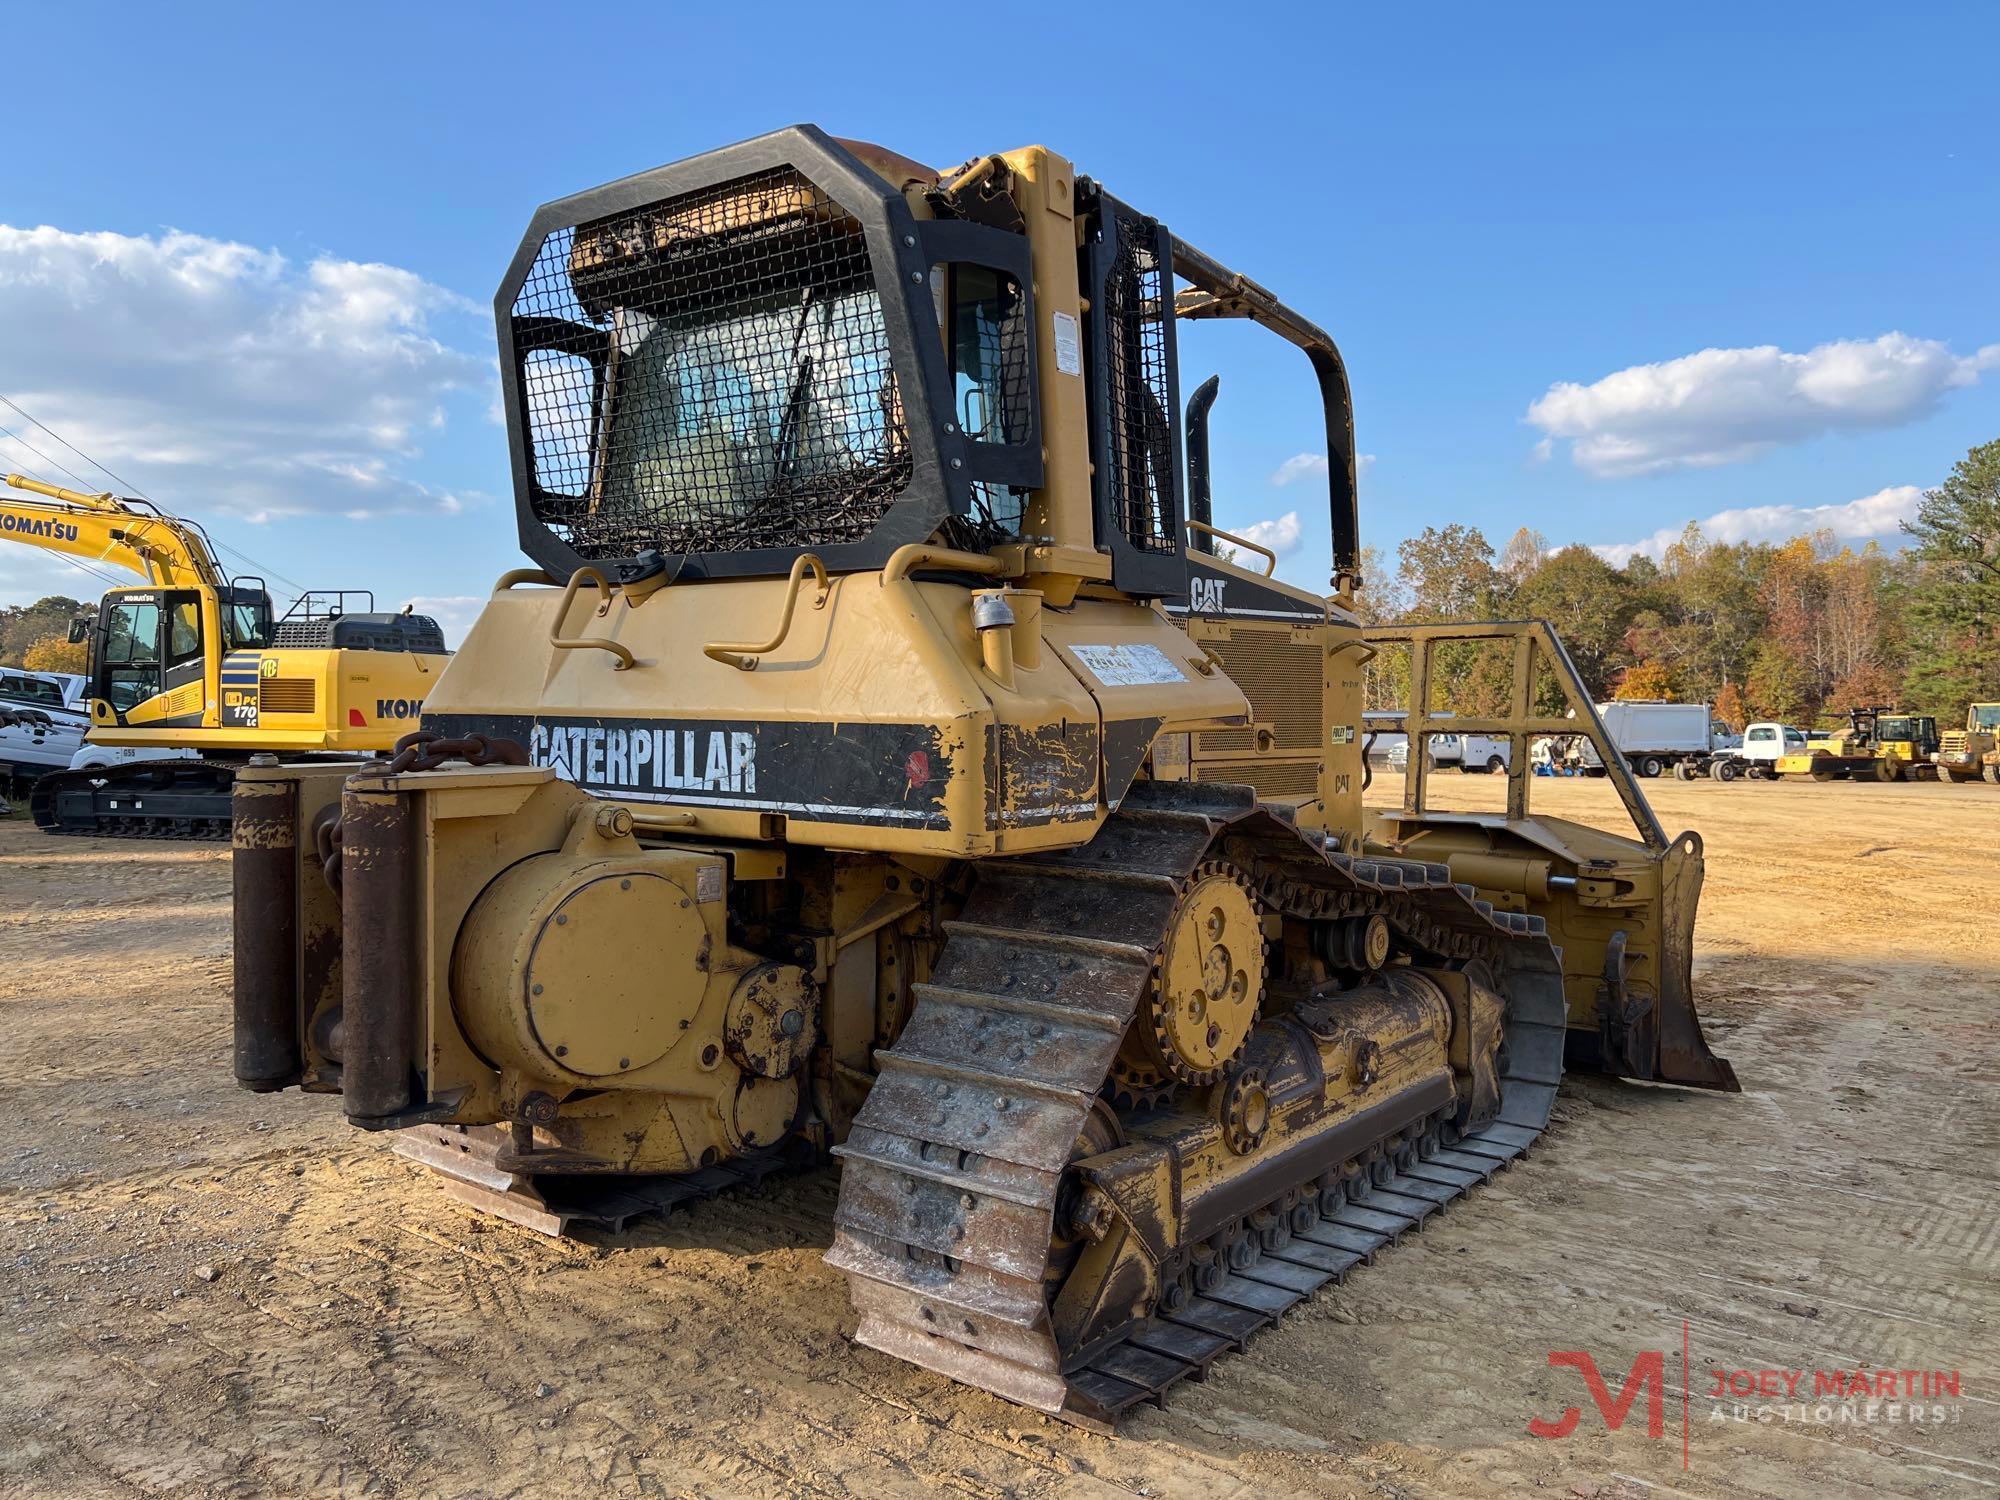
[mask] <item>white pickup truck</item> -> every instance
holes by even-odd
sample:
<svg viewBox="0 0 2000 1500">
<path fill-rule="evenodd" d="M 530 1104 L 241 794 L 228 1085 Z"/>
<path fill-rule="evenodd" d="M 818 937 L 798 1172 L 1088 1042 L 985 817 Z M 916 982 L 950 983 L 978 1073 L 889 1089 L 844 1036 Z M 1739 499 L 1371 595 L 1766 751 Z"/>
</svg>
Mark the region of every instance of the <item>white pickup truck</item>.
<svg viewBox="0 0 2000 1500">
<path fill-rule="evenodd" d="M 1439 733 L 1431 735 L 1428 765 L 1432 769 L 1454 766 L 1465 772 L 1482 772 L 1492 769 L 1505 769 L 1506 745 L 1505 740 L 1493 741 L 1484 736 Z M 1391 768 L 1399 772 L 1407 770 L 1408 752 L 1407 738 L 1403 738 L 1391 747 L 1387 759 Z M 1496 768 L 1487 764 L 1494 744 L 1499 746 L 1500 765 Z"/>
<path fill-rule="evenodd" d="M 64 685 L 56 676 L 13 668 L 0 668 L 0 705 L 35 710 L 46 717 L 31 724 L 0 728 L 0 796 L 10 788 L 18 792 L 48 771 L 66 769 L 82 747 L 90 724 L 87 707 L 71 707 L 66 700 Z"/>
<path fill-rule="evenodd" d="M 1738 746 L 1714 754 L 1698 769 L 1688 772 L 1689 778 L 1704 771 L 1715 780 L 1730 781 L 1742 776 L 1752 779 L 1778 780 L 1776 763 L 1781 756 L 1806 754 L 1808 735 L 1798 728 L 1769 721 L 1749 723 Z"/>
</svg>

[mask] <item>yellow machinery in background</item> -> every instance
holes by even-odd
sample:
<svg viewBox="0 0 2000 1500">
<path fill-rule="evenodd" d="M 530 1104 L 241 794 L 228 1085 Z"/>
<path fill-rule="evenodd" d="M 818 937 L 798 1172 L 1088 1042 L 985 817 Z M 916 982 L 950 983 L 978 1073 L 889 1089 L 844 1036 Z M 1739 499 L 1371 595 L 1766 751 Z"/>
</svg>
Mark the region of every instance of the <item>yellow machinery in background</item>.
<svg viewBox="0 0 2000 1500">
<path fill-rule="evenodd" d="M 126 568 L 146 580 L 146 586 L 109 591 L 91 619 L 74 622 L 72 640 L 90 643 L 91 743 L 160 753 L 164 756 L 43 775 L 30 793 L 36 823 L 52 832 L 181 837 L 223 837 L 229 827 L 231 783 L 236 767 L 254 753 L 357 755 L 388 748 L 413 725 L 446 660 L 442 632 L 429 617 L 346 610 L 347 594 L 309 595 L 277 622 L 263 580 L 227 578 L 203 529 L 141 500 L 75 491 L 10 473 L 5 484 L 38 499 L 0 499 L 0 539 Z"/>
<path fill-rule="evenodd" d="M 1934 718 L 1880 707 L 1850 709 L 1848 726 L 1830 733 L 1809 737 L 1805 751 L 1780 757 L 1775 766 L 1779 775 L 1820 781 L 1847 779 L 1892 782 L 1937 774 L 1934 759 L 1941 745 Z"/>
<path fill-rule="evenodd" d="M 1983 777 L 1988 783 L 2000 783 L 2000 703 L 1973 703 L 1968 707 L 1964 729 L 1946 730 L 1940 737 L 1934 760 L 1940 780 L 1969 781 Z"/>
<path fill-rule="evenodd" d="M 360 772 L 299 763 L 247 769 L 236 789 L 236 1075 L 246 1087 L 332 1093 L 357 1127 L 396 1132 L 470 1200 L 538 1226 L 609 1225 L 833 1152 L 843 1171 L 831 1262 L 847 1274 L 863 1343 L 1041 1409 L 1100 1423 L 1186 1379 L 1524 1153 L 1544 1128 L 1563 1065 L 1728 1090 L 1736 1079 L 1704 1043 L 1689 984 L 1702 847 L 1664 834 L 1545 624 L 1365 630 L 1353 607 L 1360 553 L 1347 373 L 1333 341 L 1294 310 L 1042 147 L 980 157 L 948 173 L 801 126 L 548 204 L 535 216 L 496 300 L 520 533 L 534 566 L 505 576 L 424 707 L 423 732 Z M 1324 408 L 1334 580 L 1330 598 L 1217 554 L 1258 548 L 1213 526 L 1206 468 L 1209 385 L 1181 408 L 1176 321 L 1248 319 L 1302 351 Z M 1481 816 L 1430 811 L 1420 767 L 1396 812 L 1363 809 L 1362 672 L 1381 650 L 1411 653 L 1413 743 L 1445 725 L 1511 739 L 1507 811 Z M 1556 730 L 1590 735 L 1633 819 L 1629 838 L 1530 813 L 1529 738 Z M 1434 647 L 1500 651 L 1515 677 L 1503 714 L 1449 719 L 1429 687 Z M 1536 683 L 1553 682 L 1576 716 L 1552 718 Z"/>
</svg>

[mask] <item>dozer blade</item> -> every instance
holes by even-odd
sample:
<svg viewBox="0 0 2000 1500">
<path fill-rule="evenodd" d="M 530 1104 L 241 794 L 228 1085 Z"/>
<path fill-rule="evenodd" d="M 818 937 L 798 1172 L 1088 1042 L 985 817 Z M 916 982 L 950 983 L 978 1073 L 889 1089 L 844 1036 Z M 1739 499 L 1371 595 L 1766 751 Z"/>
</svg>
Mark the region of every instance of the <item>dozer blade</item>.
<svg viewBox="0 0 2000 1500">
<path fill-rule="evenodd" d="M 1701 859 L 1687 851 L 1692 835 L 1684 835 L 1671 847 L 1662 863 L 1660 928 L 1663 936 L 1660 970 L 1657 1076 L 1666 1081 L 1739 1093 L 1741 1088 L 1730 1062 L 1715 1055 L 1706 1041 L 1694 1003 L 1692 978 L 1694 931 L 1705 867 Z"/>
</svg>

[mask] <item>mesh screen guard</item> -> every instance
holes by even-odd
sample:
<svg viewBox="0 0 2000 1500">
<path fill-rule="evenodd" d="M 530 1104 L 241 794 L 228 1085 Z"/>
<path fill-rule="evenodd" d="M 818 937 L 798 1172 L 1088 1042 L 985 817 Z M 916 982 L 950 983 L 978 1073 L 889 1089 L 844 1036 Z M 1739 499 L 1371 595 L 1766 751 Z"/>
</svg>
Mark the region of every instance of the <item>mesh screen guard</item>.
<svg viewBox="0 0 2000 1500">
<path fill-rule="evenodd" d="M 1180 457 L 1181 445 L 1171 239 L 1163 227 L 1090 184 L 1088 201 L 1094 218 L 1084 262 L 1084 284 L 1092 289 L 1088 348 L 1091 365 L 1093 487 L 1098 537 L 1110 549 L 1115 586 L 1136 594 L 1172 598 L 1186 595 L 1187 581 Z"/>
<path fill-rule="evenodd" d="M 1027 272 L 1025 239 L 970 225 L 918 223 L 899 194 L 818 130 L 799 126 L 547 205 L 536 217 L 497 300 L 522 546 L 557 577 L 586 562 L 617 566 L 650 549 L 687 577 L 783 572 L 801 549 L 815 550 L 832 569 L 878 566 L 898 544 L 926 540 L 955 518 L 979 513 L 977 481 L 1022 482 L 1017 450 L 970 440 L 953 419 L 953 383 L 932 290 L 934 263 L 968 261 Z"/>
<path fill-rule="evenodd" d="M 912 476 L 908 426 L 893 366 L 863 229 L 796 171 L 783 167 L 547 237 L 513 311 L 548 337 L 524 359 L 524 381 L 540 518 L 589 555 L 628 555 L 645 547 L 678 553 L 821 545 L 865 538 Z"/>
</svg>

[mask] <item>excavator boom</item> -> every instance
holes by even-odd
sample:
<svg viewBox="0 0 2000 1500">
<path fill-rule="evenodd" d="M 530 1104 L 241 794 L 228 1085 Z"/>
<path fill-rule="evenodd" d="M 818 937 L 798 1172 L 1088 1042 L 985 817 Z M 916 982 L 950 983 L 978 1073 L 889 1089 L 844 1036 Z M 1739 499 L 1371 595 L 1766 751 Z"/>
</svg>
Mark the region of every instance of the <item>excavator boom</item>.
<svg viewBox="0 0 2000 1500">
<path fill-rule="evenodd" d="M 195 524 L 162 514 L 142 503 L 106 493 L 92 494 L 51 484 L 12 472 L 4 477 L 7 486 L 47 498 L 27 501 L 0 498 L 0 539 L 17 541 L 77 557 L 114 564 L 131 571 L 149 583 L 165 587 L 204 586 L 218 588 L 226 582 L 205 536 Z"/>
</svg>

